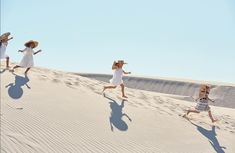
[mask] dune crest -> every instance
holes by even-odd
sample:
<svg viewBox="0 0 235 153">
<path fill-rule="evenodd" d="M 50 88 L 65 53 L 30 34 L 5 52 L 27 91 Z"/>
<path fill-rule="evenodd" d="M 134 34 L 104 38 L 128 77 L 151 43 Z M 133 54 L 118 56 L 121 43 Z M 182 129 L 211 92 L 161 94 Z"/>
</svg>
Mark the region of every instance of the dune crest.
<svg viewBox="0 0 235 153">
<path fill-rule="evenodd" d="M 197 97 L 200 84 L 210 84 L 212 88 L 211 87 L 211 91 L 210 96 L 214 98 L 217 102 L 211 105 L 226 107 L 231 108 L 235 108 L 235 84 L 223 83 L 208 82 L 202 81 L 196 81 L 179 79 L 171 80 L 164 78 L 151 78 L 139 77 L 135 77 L 125 76 L 124 79 L 126 86 L 130 88 L 143 90 L 157 92 L 167 94 L 173 98 L 185 100 L 189 101 L 193 101 L 191 97 Z M 87 77 L 93 79 L 99 80 L 104 82 L 108 82 L 111 77 L 111 75 L 99 74 L 79 74 L 82 76 Z"/>
<path fill-rule="evenodd" d="M 23 75 L 25 69 L 17 69 L 14 74 L 7 71 L 1 71 L 1 152 L 14 153 L 65 153 L 69 152 L 76 153 L 84 152 L 93 153 L 116 152 L 120 153 L 153 152 L 173 153 L 184 152 L 196 153 L 201 152 L 221 153 L 222 152 L 231 153 L 235 152 L 235 112 L 233 108 L 211 106 L 213 113 L 219 122 L 212 124 L 209 119 L 206 113 L 196 114 L 189 115 L 191 122 L 181 117 L 186 109 L 196 104 L 187 101 L 186 94 L 193 94 L 198 85 L 187 85 L 187 82 L 178 84 L 180 88 L 173 82 L 172 84 L 152 82 L 152 86 L 147 85 L 128 77 L 129 86 L 133 85 L 133 88 L 127 88 L 128 101 L 122 101 L 120 98 L 120 90 L 118 89 L 106 92 L 106 98 L 101 95 L 102 88 L 106 83 L 97 79 L 84 77 L 75 73 L 65 72 L 40 68 L 33 68 L 29 73 L 27 77 Z M 217 97 L 220 90 L 230 93 L 234 89 L 225 87 L 214 87 L 214 93 Z M 148 91 L 141 88 L 141 85 L 155 90 Z M 226 103 L 226 107 L 231 106 Z M 185 92 L 188 87 L 189 91 Z"/>
</svg>

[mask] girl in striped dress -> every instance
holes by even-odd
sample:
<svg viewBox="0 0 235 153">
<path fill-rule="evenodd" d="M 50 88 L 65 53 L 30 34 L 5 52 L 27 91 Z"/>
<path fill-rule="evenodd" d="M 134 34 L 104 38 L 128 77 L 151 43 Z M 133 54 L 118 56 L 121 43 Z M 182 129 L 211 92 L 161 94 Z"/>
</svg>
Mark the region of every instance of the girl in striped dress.
<svg viewBox="0 0 235 153">
<path fill-rule="evenodd" d="M 196 99 L 197 103 L 196 107 L 194 109 L 190 109 L 186 111 L 188 112 L 182 117 L 187 117 L 188 114 L 192 112 L 195 113 L 199 113 L 203 111 L 207 111 L 210 118 L 212 122 L 216 122 L 217 120 L 218 119 L 214 119 L 211 112 L 209 105 L 209 101 L 214 102 L 214 100 L 210 99 L 208 96 L 210 91 L 210 87 L 207 85 L 201 85 L 199 93 L 199 98 Z"/>
</svg>

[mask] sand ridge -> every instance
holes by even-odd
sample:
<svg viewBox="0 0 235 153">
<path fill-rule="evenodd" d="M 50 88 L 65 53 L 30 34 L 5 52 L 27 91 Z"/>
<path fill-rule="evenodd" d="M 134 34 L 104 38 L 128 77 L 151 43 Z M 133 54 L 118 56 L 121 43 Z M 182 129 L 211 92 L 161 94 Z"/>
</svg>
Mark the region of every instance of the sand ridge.
<svg viewBox="0 0 235 153">
<path fill-rule="evenodd" d="M 216 123 L 211 123 L 206 113 L 196 114 L 189 115 L 191 122 L 181 117 L 185 110 L 196 105 L 191 101 L 181 95 L 164 94 L 159 92 L 142 90 L 131 88 L 127 88 L 128 101 L 122 101 L 120 98 L 120 88 L 106 92 L 106 97 L 101 96 L 102 86 L 108 83 L 101 81 L 81 76 L 75 73 L 65 72 L 40 68 L 34 68 L 29 72 L 28 79 L 23 75 L 24 69 L 15 70 L 15 75 L 7 71 L 1 73 L 1 152 L 23 153 L 32 152 L 54 152 L 58 153 L 63 152 L 92 152 L 96 153 L 103 152 L 136 152 L 158 152 L 169 153 L 188 152 L 192 153 L 205 152 L 225 152 L 231 153 L 235 151 L 234 143 L 235 141 L 235 116 L 234 109 L 230 108 L 211 106 L 212 111 L 215 116 L 220 121 Z M 5 87 L 10 84 L 11 86 Z"/>
</svg>

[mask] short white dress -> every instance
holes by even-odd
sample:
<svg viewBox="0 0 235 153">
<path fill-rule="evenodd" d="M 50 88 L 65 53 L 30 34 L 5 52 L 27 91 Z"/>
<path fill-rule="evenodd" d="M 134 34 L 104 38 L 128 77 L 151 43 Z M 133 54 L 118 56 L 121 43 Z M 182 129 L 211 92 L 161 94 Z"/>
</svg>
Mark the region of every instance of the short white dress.
<svg viewBox="0 0 235 153">
<path fill-rule="evenodd" d="M 8 55 L 6 53 L 6 48 L 8 43 L 6 42 L 2 42 L 0 48 L 0 59 L 4 59 L 8 57 Z"/>
<path fill-rule="evenodd" d="M 27 49 L 26 47 L 23 51 L 24 55 L 23 58 L 20 63 L 19 66 L 26 68 L 29 68 L 34 66 L 34 62 L 33 58 L 34 52 L 32 48 L 27 47 Z"/>
<path fill-rule="evenodd" d="M 123 73 L 123 69 L 119 68 L 121 69 L 118 69 L 114 70 L 114 73 L 112 79 L 110 81 L 111 84 L 115 86 L 117 86 L 123 84 L 123 79 L 122 81 Z"/>
</svg>

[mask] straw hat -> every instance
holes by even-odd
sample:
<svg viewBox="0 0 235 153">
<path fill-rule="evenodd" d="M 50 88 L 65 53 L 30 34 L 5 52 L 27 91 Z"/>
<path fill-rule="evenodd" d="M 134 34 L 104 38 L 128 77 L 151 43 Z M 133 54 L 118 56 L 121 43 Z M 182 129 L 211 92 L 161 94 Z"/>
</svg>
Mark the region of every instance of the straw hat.
<svg viewBox="0 0 235 153">
<path fill-rule="evenodd" d="M 124 62 L 124 60 L 118 60 L 117 64 L 118 63 L 127 64 L 129 63 Z"/>
<path fill-rule="evenodd" d="M 10 35 L 12 33 L 8 32 L 5 32 L 7 33 L 3 33 L 0 37 L 0 41 L 1 40 L 7 39 Z"/>
<path fill-rule="evenodd" d="M 38 42 L 33 40 L 31 40 L 29 41 L 24 44 L 26 47 L 30 47 L 30 43 L 31 44 L 35 45 L 31 48 L 36 48 L 38 46 Z"/>
</svg>

